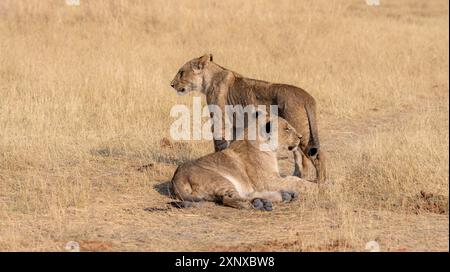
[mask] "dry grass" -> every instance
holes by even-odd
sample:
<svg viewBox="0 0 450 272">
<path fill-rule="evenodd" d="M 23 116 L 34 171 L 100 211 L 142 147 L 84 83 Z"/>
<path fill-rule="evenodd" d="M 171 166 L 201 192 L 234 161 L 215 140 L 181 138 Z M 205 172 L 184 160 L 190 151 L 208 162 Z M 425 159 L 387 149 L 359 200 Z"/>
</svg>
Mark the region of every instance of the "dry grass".
<svg viewBox="0 0 450 272">
<path fill-rule="evenodd" d="M 30 1 L 2 0 L 0 7 L 0 251 L 43 250 L 61 251 L 68 240 L 80 241 L 83 250 L 227 250 L 361 251 L 368 240 L 379 240 L 382 251 L 448 250 L 449 101 L 448 68 L 448 1 L 382 0 L 380 7 L 369 7 L 362 1 L 224 1 L 82 1 L 80 6 L 69 7 L 62 1 Z M 329 154 L 330 173 L 334 184 L 323 196 L 307 195 L 296 204 L 279 206 L 273 213 L 246 212 L 213 205 L 187 210 L 178 210 L 166 205 L 171 200 L 161 192 L 178 164 L 213 151 L 209 142 L 161 144 L 161 140 L 169 135 L 170 107 L 180 103 L 190 104 L 193 94 L 179 98 L 168 84 L 181 63 L 207 52 L 214 53 L 216 62 L 246 76 L 301 86 L 317 98 L 323 147 Z M 292 170 L 292 162 L 284 160 L 280 165 L 287 174 Z M 137 170 L 141 165 L 150 164 L 146 169 Z"/>
</svg>

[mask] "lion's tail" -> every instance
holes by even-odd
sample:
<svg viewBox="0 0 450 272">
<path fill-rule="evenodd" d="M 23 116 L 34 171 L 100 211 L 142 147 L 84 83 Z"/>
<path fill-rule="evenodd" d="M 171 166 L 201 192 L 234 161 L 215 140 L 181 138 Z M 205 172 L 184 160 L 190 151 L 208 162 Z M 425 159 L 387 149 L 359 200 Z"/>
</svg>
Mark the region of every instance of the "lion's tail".
<svg viewBox="0 0 450 272">
<path fill-rule="evenodd" d="M 319 139 L 318 134 L 318 130 L 316 118 L 316 112 L 315 101 L 311 99 L 311 103 L 305 103 L 305 109 L 307 116 L 309 125 L 309 129 L 310 133 L 309 141 L 306 148 L 307 155 L 311 157 L 315 156 L 317 154 L 320 147 Z"/>
</svg>

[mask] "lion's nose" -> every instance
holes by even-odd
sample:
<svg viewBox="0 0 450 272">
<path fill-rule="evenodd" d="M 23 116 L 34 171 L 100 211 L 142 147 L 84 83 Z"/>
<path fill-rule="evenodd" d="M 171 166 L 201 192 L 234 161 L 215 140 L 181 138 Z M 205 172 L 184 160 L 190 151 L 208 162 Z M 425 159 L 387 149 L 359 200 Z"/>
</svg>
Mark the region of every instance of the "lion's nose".
<svg viewBox="0 0 450 272">
<path fill-rule="evenodd" d="M 170 84 L 172 88 L 174 88 L 174 84 L 172 83 Z"/>
</svg>

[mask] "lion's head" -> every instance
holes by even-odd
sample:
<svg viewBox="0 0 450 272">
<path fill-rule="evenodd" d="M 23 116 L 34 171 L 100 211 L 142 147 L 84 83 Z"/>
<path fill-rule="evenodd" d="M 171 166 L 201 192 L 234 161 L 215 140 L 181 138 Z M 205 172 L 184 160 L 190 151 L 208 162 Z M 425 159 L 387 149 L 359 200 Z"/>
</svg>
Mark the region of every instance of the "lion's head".
<svg viewBox="0 0 450 272">
<path fill-rule="evenodd" d="M 204 78 L 203 74 L 208 65 L 213 59 L 212 54 L 207 54 L 197 58 L 193 59 L 184 64 L 179 70 L 171 82 L 171 87 L 175 89 L 178 95 L 184 95 L 192 91 L 201 91 L 203 87 L 203 82 Z"/>
<path fill-rule="evenodd" d="M 250 120 L 248 127 L 244 131 L 244 139 L 253 140 L 251 135 L 256 135 L 251 132 L 256 125 L 258 133 L 256 133 L 257 140 L 256 142 L 261 150 L 270 151 L 280 151 L 284 149 L 291 151 L 295 151 L 299 146 L 302 136 L 284 119 L 278 116 L 269 116 L 263 111 L 256 111 Z"/>
<path fill-rule="evenodd" d="M 270 140 L 275 140 L 277 150 L 287 149 L 290 151 L 294 151 L 299 147 L 300 141 L 302 137 L 284 118 L 278 117 L 267 122 L 263 128 L 267 138 Z M 275 124 L 275 120 L 278 122 Z"/>
</svg>

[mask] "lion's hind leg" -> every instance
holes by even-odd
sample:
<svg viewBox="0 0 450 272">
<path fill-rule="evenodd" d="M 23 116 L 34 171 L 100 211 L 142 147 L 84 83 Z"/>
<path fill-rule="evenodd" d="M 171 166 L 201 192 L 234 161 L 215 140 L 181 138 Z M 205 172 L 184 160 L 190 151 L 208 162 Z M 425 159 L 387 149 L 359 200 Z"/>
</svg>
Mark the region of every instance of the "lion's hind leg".
<svg viewBox="0 0 450 272">
<path fill-rule="evenodd" d="M 229 194 L 222 196 L 221 201 L 223 205 L 239 209 L 250 209 L 253 207 L 252 206 L 249 200 L 241 197 L 237 195 L 233 194 Z"/>
<path fill-rule="evenodd" d="M 298 198 L 298 193 L 291 191 L 271 191 L 255 192 L 251 193 L 244 197 L 240 196 L 235 190 L 231 190 L 224 193 L 218 194 L 216 199 L 219 200 L 220 199 L 221 204 L 231 207 L 241 209 L 252 209 L 264 211 L 273 211 L 273 203 L 280 202 L 290 202 Z"/>
<path fill-rule="evenodd" d="M 248 196 L 243 197 L 236 192 L 238 191 L 230 191 L 220 197 L 223 205 L 235 208 L 242 209 L 252 209 L 264 211 L 272 211 L 273 209 L 272 200 L 278 200 L 278 197 L 272 196 L 273 195 L 268 193 L 256 194 L 252 194 Z"/>
<path fill-rule="evenodd" d="M 319 149 L 318 153 L 313 157 L 310 158 L 316 170 L 316 179 L 318 183 L 322 183 L 326 182 L 327 177 L 327 173 L 326 162 L 325 163 L 326 157 L 323 151 L 324 150 Z"/>
<path fill-rule="evenodd" d="M 224 196 L 222 199 L 223 206 L 224 205 L 240 209 L 252 209 L 264 211 L 272 211 L 273 209 L 272 201 L 269 200 L 264 198 L 255 198 L 251 199 L 247 198 L 243 198 L 239 196 Z"/>
<path fill-rule="evenodd" d="M 258 210 L 271 211 L 273 210 L 273 203 L 278 203 L 282 202 L 285 203 L 290 202 L 298 198 L 298 193 L 293 191 L 286 191 L 280 190 L 282 191 L 266 191 L 254 192 L 248 195 L 253 208 Z"/>
<path fill-rule="evenodd" d="M 225 175 L 226 176 L 216 176 L 215 179 L 214 186 L 212 187 L 213 195 L 214 202 L 222 204 L 231 207 L 239 209 L 251 209 L 252 207 L 249 198 L 245 197 L 245 193 L 237 190 L 235 183 L 239 183 L 238 180 Z"/>
</svg>

